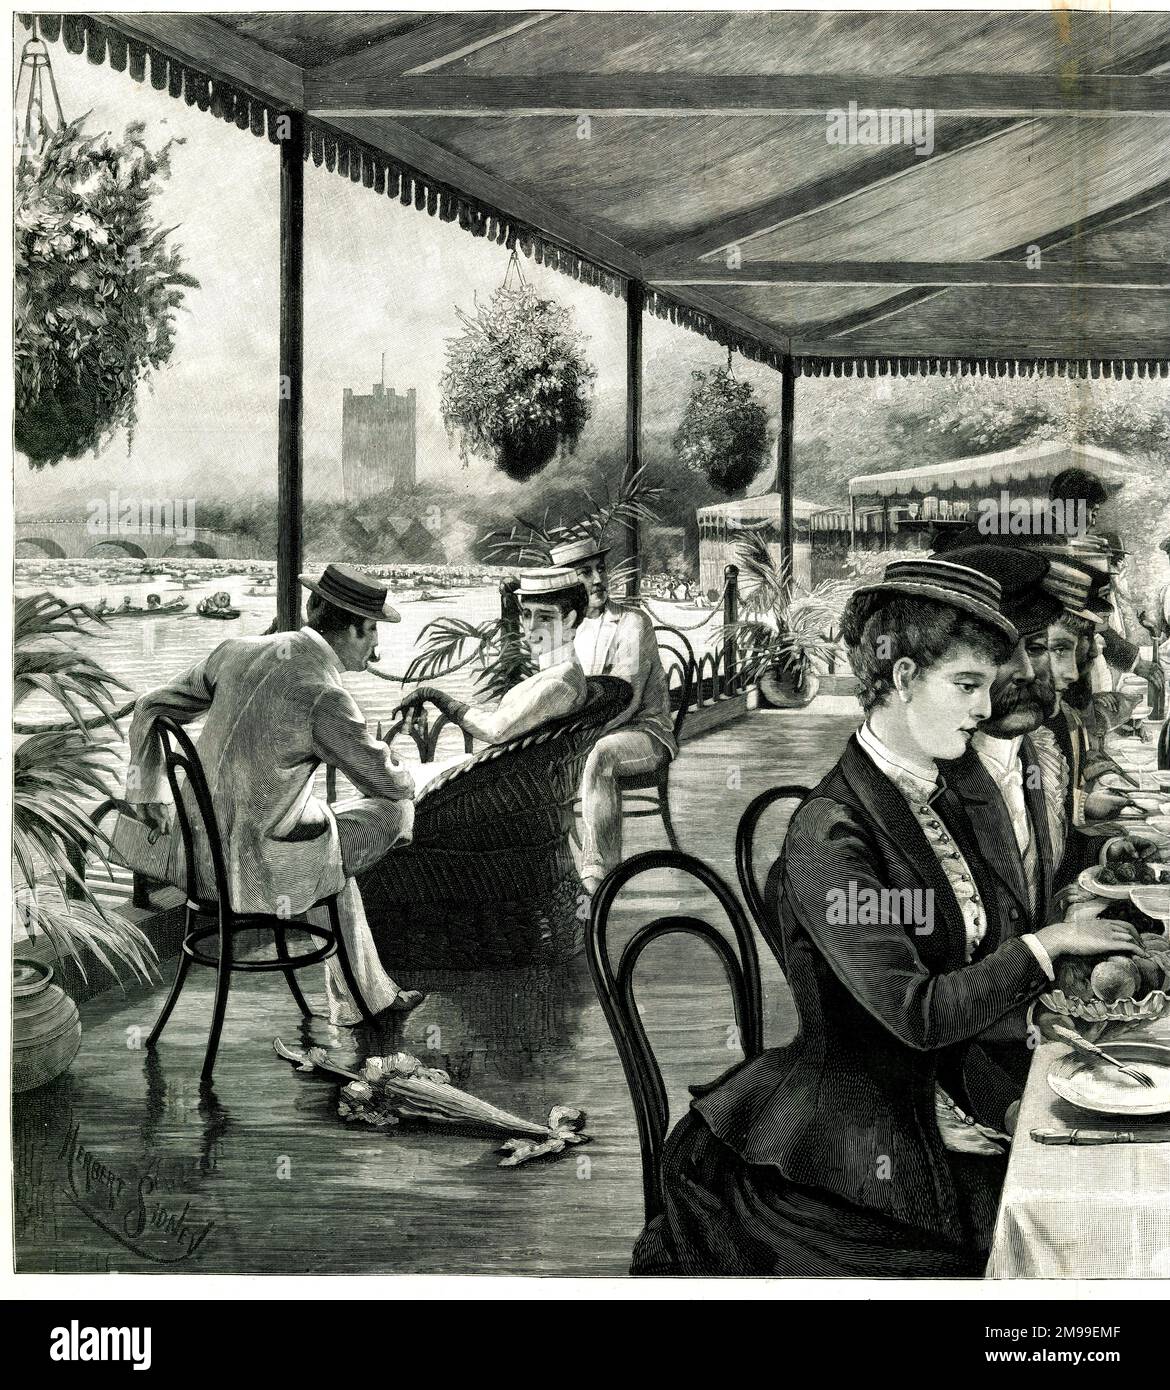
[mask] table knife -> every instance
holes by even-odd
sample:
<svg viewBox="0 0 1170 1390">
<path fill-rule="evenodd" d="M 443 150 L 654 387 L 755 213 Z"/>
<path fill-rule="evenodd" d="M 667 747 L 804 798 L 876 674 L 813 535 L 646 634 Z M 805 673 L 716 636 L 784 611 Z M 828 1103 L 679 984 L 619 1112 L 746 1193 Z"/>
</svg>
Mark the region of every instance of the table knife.
<svg viewBox="0 0 1170 1390">
<path fill-rule="evenodd" d="M 1032 1141 L 1048 1145 L 1084 1146 L 1123 1143 L 1170 1143 L 1170 1126 L 1160 1126 L 1141 1130 L 1119 1131 L 1082 1129 L 1062 1130 L 1031 1130 Z"/>
</svg>

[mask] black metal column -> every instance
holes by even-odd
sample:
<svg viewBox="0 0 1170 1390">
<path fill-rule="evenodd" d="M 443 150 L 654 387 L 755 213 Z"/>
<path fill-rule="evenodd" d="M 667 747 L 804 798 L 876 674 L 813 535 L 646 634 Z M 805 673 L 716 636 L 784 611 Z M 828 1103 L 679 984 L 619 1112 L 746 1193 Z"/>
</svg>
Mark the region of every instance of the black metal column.
<svg viewBox="0 0 1170 1390">
<path fill-rule="evenodd" d="M 627 284 L 627 306 L 626 451 L 626 480 L 632 478 L 642 466 L 642 398 L 643 318 L 645 302 L 645 287 L 641 282 L 632 280 Z M 635 597 L 639 592 L 642 569 L 639 521 L 635 516 L 625 521 L 626 555 L 632 569 L 629 593 Z"/>
<path fill-rule="evenodd" d="M 280 143 L 281 172 L 280 195 L 280 309 L 278 447 L 277 616 L 276 631 L 289 631 L 301 626 L 301 590 L 297 579 L 302 568 L 303 423 L 303 293 L 304 117 L 298 113 L 289 113 L 287 135 Z"/>
</svg>

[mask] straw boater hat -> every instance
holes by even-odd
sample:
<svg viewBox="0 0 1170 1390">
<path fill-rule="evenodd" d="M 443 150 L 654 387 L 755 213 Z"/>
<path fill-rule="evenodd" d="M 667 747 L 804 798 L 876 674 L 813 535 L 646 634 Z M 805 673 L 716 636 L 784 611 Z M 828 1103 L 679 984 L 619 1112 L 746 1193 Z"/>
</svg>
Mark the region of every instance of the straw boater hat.
<svg viewBox="0 0 1170 1390">
<path fill-rule="evenodd" d="M 1112 609 L 1103 596 L 1110 586 L 1108 575 L 1079 564 L 1065 556 L 1048 553 L 1049 571 L 1043 582 L 1043 587 L 1061 602 L 1064 608 L 1073 615 L 1087 620 L 1099 626 L 1110 618 Z"/>
<path fill-rule="evenodd" d="M 1033 548 L 1016 548 L 988 543 L 946 552 L 947 561 L 974 569 L 999 584 L 1002 595 L 1001 605 L 1003 614 L 1021 637 L 1043 631 L 1060 615 L 1063 603 L 1043 587 L 1050 568 L 1050 560 Z"/>
<path fill-rule="evenodd" d="M 519 572 L 520 585 L 517 591 L 517 598 L 536 601 L 550 602 L 561 594 L 578 587 L 581 582 L 572 568 L 546 567 L 538 569 L 526 569 Z"/>
<path fill-rule="evenodd" d="M 900 596 L 928 599 L 967 612 L 995 628 L 1015 643 L 1019 640 L 1019 634 L 1002 610 L 1002 591 L 999 583 L 979 569 L 947 560 L 924 558 L 889 563 L 880 582 L 857 589 L 851 596 L 846 609 L 845 626 L 859 634 L 866 621 L 889 599 Z"/>
<path fill-rule="evenodd" d="M 551 565 L 559 567 L 570 567 L 580 565 L 591 559 L 607 555 L 611 547 L 603 544 L 603 537 L 586 536 L 555 543 L 549 547 Z"/>
<path fill-rule="evenodd" d="M 318 581 L 305 574 L 299 575 L 299 583 L 334 606 L 362 617 L 391 622 L 400 622 L 400 615 L 387 601 L 388 588 L 369 575 L 347 564 L 329 564 Z"/>
</svg>

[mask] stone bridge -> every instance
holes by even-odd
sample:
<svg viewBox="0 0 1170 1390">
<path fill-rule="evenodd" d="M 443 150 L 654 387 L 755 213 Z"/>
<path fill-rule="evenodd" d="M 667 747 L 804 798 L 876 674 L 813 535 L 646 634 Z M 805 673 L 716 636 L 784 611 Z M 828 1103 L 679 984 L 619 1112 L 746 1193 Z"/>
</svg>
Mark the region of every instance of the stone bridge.
<svg viewBox="0 0 1170 1390">
<path fill-rule="evenodd" d="M 23 518 L 14 523 L 15 558 L 92 558 L 120 555 L 137 559 L 252 559 L 269 557 L 260 555 L 256 538 L 239 533 L 225 533 L 203 528 L 148 521 L 133 526 L 120 524 L 116 518 L 111 518 L 108 525 L 78 518 Z"/>
</svg>

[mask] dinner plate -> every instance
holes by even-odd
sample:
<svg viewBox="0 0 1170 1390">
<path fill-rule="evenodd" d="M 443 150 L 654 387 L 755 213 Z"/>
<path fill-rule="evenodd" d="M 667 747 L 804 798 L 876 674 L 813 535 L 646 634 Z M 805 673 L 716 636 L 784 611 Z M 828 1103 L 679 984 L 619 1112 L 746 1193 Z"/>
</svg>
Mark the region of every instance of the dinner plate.
<svg viewBox="0 0 1170 1390">
<path fill-rule="evenodd" d="M 1086 891 L 1098 897 L 1120 901 L 1129 899 L 1129 890 L 1132 885 L 1121 883 L 1112 884 L 1102 883 L 1099 878 L 1100 866 L 1092 866 L 1082 870 L 1077 879 L 1078 885 Z"/>
<path fill-rule="evenodd" d="M 1103 1115 L 1126 1116 L 1150 1116 L 1170 1113 L 1170 1045 L 1152 1041 L 1116 1041 L 1108 1044 L 1106 1050 L 1124 1064 L 1146 1072 L 1155 1082 L 1154 1088 L 1146 1088 L 1103 1060 L 1072 1049 L 1054 1065 L 1048 1076 L 1049 1087 L 1060 1097 L 1078 1108 Z"/>
</svg>

